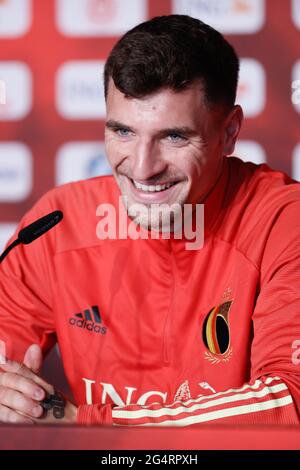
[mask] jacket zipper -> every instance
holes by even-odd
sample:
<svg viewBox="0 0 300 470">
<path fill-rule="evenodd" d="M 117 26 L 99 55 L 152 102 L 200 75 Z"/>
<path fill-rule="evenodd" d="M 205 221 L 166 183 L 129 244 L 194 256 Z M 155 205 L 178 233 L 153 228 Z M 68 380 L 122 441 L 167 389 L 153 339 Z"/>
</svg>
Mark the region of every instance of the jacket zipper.
<svg viewBox="0 0 300 470">
<path fill-rule="evenodd" d="M 172 284 L 170 298 L 170 306 L 169 311 L 166 318 L 164 330 L 163 345 L 163 362 L 165 365 L 169 365 L 171 361 L 171 321 L 175 306 L 175 296 L 176 274 L 175 276 L 176 271 L 176 267 L 174 255 L 172 249 L 170 241 L 170 246 L 171 254 L 170 252 L 171 259 L 172 273 L 171 271 L 172 279 Z"/>
</svg>

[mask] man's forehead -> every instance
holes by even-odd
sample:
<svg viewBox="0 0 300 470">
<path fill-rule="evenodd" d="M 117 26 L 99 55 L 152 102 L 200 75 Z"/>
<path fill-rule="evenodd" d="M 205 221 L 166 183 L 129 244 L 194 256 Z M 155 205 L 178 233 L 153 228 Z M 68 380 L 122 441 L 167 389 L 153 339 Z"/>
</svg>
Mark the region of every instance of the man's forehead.
<svg viewBox="0 0 300 470">
<path fill-rule="evenodd" d="M 178 128 L 187 128 L 194 130 L 202 128 L 203 124 L 220 119 L 219 112 L 220 111 L 209 109 L 205 101 L 204 94 L 199 83 L 195 83 L 189 87 L 179 91 L 175 91 L 170 88 L 162 88 L 142 98 L 137 98 L 127 97 L 117 88 L 111 79 L 109 85 L 107 99 L 107 119 L 122 123 L 126 127 L 134 129 L 141 128 L 145 128 L 149 125 L 155 130 Z"/>
<path fill-rule="evenodd" d="M 110 78 L 108 88 L 107 96 L 107 100 L 111 101 L 113 99 L 127 103 L 137 102 L 142 103 L 146 103 L 150 101 L 154 101 L 163 97 L 166 99 L 175 100 L 193 99 L 197 98 L 197 102 L 200 105 L 205 103 L 205 93 L 204 88 L 202 84 L 199 80 L 191 83 L 182 89 L 176 90 L 172 88 L 167 86 L 161 87 L 143 96 L 138 98 L 129 96 L 122 92 L 116 87 L 112 78 Z"/>
</svg>

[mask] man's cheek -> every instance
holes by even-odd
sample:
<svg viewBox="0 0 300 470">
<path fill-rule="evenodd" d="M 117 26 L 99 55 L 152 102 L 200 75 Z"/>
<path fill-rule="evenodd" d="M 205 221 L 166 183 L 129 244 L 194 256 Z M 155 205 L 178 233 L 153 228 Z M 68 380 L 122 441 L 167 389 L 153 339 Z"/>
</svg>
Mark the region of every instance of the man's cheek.
<svg viewBox="0 0 300 470">
<path fill-rule="evenodd" d="M 121 160 L 122 160 L 122 157 L 118 148 L 118 145 L 114 142 L 110 141 L 112 142 L 106 142 L 105 145 L 105 149 L 107 158 L 112 168 L 116 168 Z"/>
</svg>

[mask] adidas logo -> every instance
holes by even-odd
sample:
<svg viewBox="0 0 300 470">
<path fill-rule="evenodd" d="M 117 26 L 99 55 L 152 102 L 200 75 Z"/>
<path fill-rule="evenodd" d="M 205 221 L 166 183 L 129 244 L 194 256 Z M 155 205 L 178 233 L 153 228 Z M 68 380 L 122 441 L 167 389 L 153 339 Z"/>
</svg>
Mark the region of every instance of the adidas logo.
<svg viewBox="0 0 300 470">
<path fill-rule="evenodd" d="M 96 306 L 92 306 L 91 309 L 85 309 L 82 313 L 78 313 L 73 316 L 75 317 L 70 318 L 69 321 L 70 325 L 86 329 L 93 332 L 100 334 L 106 334 L 107 330 L 106 326 L 102 326 L 102 319 L 100 315 L 99 308 Z"/>
</svg>

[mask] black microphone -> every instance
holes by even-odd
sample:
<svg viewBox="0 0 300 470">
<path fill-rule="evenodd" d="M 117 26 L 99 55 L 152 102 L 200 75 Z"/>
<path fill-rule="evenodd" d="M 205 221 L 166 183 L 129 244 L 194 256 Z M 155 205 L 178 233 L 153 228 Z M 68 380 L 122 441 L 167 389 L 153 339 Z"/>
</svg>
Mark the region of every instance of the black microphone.
<svg viewBox="0 0 300 470">
<path fill-rule="evenodd" d="M 19 231 L 18 238 L 11 243 L 2 254 L 0 257 L 0 264 L 11 250 L 16 246 L 20 244 L 29 244 L 38 238 L 59 223 L 63 218 L 63 213 L 58 210 L 47 215 L 42 217 L 26 227 Z"/>
</svg>

